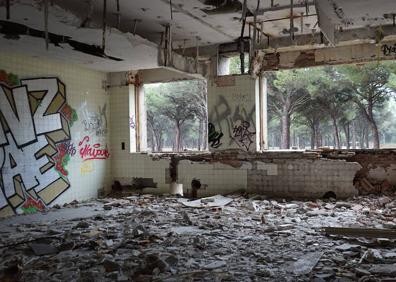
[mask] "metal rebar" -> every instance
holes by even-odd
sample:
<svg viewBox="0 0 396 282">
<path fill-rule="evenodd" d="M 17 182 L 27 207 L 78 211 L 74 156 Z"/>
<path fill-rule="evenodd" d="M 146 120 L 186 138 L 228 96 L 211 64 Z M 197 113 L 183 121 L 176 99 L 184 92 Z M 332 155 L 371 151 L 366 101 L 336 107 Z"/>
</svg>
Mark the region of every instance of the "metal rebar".
<svg viewBox="0 0 396 282">
<path fill-rule="evenodd" d="M 136 34 L 136 30 L 138 21 L 136 18 L 134 21 L 133 31 L 133 35 L 135 35 Z"/>
<path fill-rule="evenodd" d="M 120 13 L 120 5 L 119 0 L 116 0 L 117 12 L 117 28 L 120 29 L 121 14 Z"/>
<path fill-rule="evenodd" d="M 291 40 L 295 41 L 294 40 L 294 17 L 293 4 L 294 6 L 293 0 L 290 0 L 290 32 Z"/>
<path fill-rule="evenodd" d="M 172 4 L 172 0 L 169 0 L 170 6 L 170 12 L 171 20 L 173 20 L 173 11 Z"/>
<path fill-rule="evenodd" d="M 48 24 L 48 19 L 49 13 L 48 0 L 44 0 L 44 22 L 45 38 L 46 50 L 50 49 L 49 48 L 49 41 Z"/>
<path fill-rule="evenodd" d="M 196 68 L 196 73 L 198 73 L 199 57 L 199 39 L 200 38 L 196 37 L 196 56 L 195 60 Z"/>
<path fill-rule="evenodd" d="M 103 8 L 102 25 L 102 48 L 103 52 L 105 50 L 106 36 L 106 29 L 107 21 L 106 23 L 107 7 L 107 0 L 103 0 Z"/>
<path fill-rule="evenodd" d="M 10 18 L 10 0 L 6 0 L 6 19 L 9 20 Z"/>
</svg>

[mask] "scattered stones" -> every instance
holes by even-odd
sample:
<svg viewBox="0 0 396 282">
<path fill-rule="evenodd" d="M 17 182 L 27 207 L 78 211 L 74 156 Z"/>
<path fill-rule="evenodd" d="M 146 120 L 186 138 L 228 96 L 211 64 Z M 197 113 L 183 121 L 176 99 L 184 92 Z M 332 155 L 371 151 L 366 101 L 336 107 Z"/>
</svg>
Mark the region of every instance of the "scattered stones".
<svg viewBox="0 0 396 282">
<path fill-rule="evenodd" d="M 145 227 L 141 225 L 139 225 L 135 227 L 132 232 L 133 237 L 138 237 L 143 236 L 147 234 L 147 231 Z"/>
<path fill-rule="evenodd" d="M 111 260 L 105 259 L 102 263 L 104 267 L 106 272 L 111 272 L 118 271 L 120 269 L 120 265 L 116 262 Z"/>
<path fill-rule="evenodd" d="M 34 254 L 38 256 L 54 254 L 58 252 L 58 249 L 53 246 L 49 244 L 43 243 L 30 243 L 29 246 L 34 253 Z"/>
<path fill-rule="evenodd" d="M 346 243 L 336 247 L 335 249 L 343 252 L 350 251 L 356 251 L 360 250 L 361 246 L 359 245 L 355 245 Z"/>
<path fill-rule="evenodd" d="M 370 273 L 376 275 L 383 275 L 391 277 L 396 277 L 396 264 L 381 264 L 379 265 L 373 265 L 369 270 Z"/>
<path fill-rule="evenodd" d="M 333 200 L 300 201 L 272 200 L 255 196 L 248 199 L 239 194 L 217 199 L 227 200 L 227 206 L 211 206 L 214 202 L 206 202 L 198 208 L 179 198 L 148 195 L 135 195 L 120 199 L 105 198 L 96 203 L 72 203 L 67 205 L 69 211 L 73 214 L 73 207 L 97 209 L 91 217 L 57 221 L 53 220 L 15 224 L 2 228 L 0 222 L 0 252 L 0 281 L 199 281 L 388 281 L 396 276 L 396 252 L 394 239 L 345 237 L 338 235 L 325 236 L 320 230 L 324 227 L 346 227 L 391 228 L 395 225 L 396 199 L 390 196 L 378 198 L 367 196 L 337 202 Z M 60 213 L 53 208 L 41 219 L 51 218 L 51 213 Z"/>
<path fill-rule="evenodd" d="M 84 228 L 84 229 L 89 227 L 90 226 L 88 222 L 84 221 L 80 221 L 75 227 L 76 228 Z"/>
<path fill-rule="evenodd" d="M 302 256 L 293 264 L 292 268 L 292 272 L 297 275 L 305 275 L 310 273 L 315 266 L 316 266 L 323 254 L 324 253 L 318 252 L 314 252 Z"/>
<path fill-rule="evenodd" d="M 222 261 L 215 261 L 208 264 L 202 267 L 205 269 L 210 270 L 211 270 L 223 267 L 227 265 L 226 262 L 221 260 Z"/>
</svg>

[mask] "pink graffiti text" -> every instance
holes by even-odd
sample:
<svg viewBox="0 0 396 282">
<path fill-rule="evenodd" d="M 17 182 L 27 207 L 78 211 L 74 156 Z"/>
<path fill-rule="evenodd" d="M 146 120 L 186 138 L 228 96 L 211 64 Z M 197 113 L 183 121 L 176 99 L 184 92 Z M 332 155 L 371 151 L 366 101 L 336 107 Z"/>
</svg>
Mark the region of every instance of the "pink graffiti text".
<svg viewBox="0 0 396 282">
<path fill-rule="evenodd" d="M 90 139 L 90 137 L 89 136 L 85 136 L 79 143 L 79 153 L 83 161 L 94 160 L 104 160 L 109 158 L 110 154 L 106 144 L 104 147 L 99 143 L 91 144 L 89 143 Z"/>
</svg>

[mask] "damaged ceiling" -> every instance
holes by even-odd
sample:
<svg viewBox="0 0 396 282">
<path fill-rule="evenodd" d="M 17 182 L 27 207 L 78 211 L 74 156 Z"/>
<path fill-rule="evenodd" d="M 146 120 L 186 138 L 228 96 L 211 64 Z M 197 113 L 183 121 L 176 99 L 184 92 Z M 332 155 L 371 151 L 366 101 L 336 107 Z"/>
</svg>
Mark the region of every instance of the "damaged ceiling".
<svg viewBox="0 0 396 282">
<path fill-rule="evenodd" d="M 256 37 L 257 49 L 280 48 L 294 48 L 298 46 L 310 46 L 318 49 L 318 45 L 333 46 L 345 43 L 342 38 L 348 38 L 348 41 L 365 40 L 369 39 L 377 42 L 384 39 L 382 28 L 395 27 L 396 6 L 392 0 L 315 0 L 272 0 L 268 1 L 248 0 L 153 0 L 149 1 L 139 0 L 130 1 L 124 0 L 50 0 L 1 0 L 0 8 L 0 49 L 25 52 L 37 56 L 47 56 L 84 65 L 91 68 L 104 71 L 118 71 L 154 68 L 159 66 L 159 46 L 164 47 L 166 26 L 170 26 L 170 38 L 173 49 L 184 55 L 195 56 L 197 51 L 195 46 L 199 46 L 199 56 L 205 56 L 205 50 L 217 50 L 218 45 L 234 42 L 242 36 L 252 39 Z M 366 38 L 368 28 L 374 29 L 375 37 Z M 48 25 L 45 24 L 46 12 L 45 3 L 48 3 Z M 48 30 L 48 51 L 46 47 L 46 25 Z M 242 26 L 244 15 L 246 20 L 245 27 L 242 32 Z M 393 30 L 385 36 L 394 35 Z"/>
</svg>

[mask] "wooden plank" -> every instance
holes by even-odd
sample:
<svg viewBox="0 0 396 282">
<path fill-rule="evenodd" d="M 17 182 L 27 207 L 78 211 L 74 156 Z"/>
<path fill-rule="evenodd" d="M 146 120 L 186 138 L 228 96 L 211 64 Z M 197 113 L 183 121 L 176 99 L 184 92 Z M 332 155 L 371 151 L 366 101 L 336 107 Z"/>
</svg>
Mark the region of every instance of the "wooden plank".
<svg viewBox="0 0 396 282">
<path fill-rule="evenodd" d="M 365 228 L 355 228 L 335 227 L 324 227 L 320 230 L 328 235 L 334 235 L 351 236 L 356 237 L 377 238 L 381 238 L 396 239 L 396 230 L 391 229 L 387 229 Z"/>
</svg>

